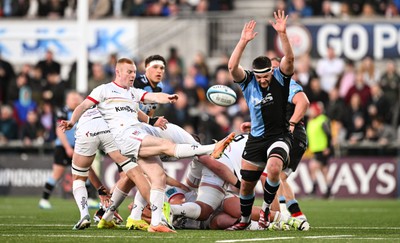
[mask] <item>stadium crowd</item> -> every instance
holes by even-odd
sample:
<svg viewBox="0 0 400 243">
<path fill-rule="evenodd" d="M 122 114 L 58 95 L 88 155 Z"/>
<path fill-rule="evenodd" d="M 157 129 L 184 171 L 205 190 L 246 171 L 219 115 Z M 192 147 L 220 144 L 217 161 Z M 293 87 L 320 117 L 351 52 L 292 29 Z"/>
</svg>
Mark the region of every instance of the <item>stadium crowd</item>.
<svg viewBox="0 0 400 243">
<path fill-rule="evenodd" d="M 396 141 L 396 135 L 400 77 L 394 60 L 388 60 L 384 70 L 377 69 L 373 59 L 367 57 L 357 62 L 336 57 L 331 48 L 327 57 L 317 60 L 314 66 L 308 56 L 298 57 L 293 78 L 301 83 L 311 103 L 320 102 L 324 104 L 326 114 L 331 120 L 334 144 L 345 142 L 356 144 L 365 141 L 376 141 L 383 145 Z M 25 64 L 19 70 L 7 61 L 0 58 L 0 74 L 1 86 L 0 90 L 1 112 L 0 126 L 1 140 L 3 144 L 10 140 L 22 140 L 26 146 L 39 139 L 44 142 L 53 142 L 55 138 L 55 113 L 64 106 L 65 90 L 76 88 L 76 65 L 72 65 L 69 77 L 65 81 L 61 77 L 59 64 L 51 51 L 47 51 L 45 58 L 35 65 Z M 162 106 L 157 113 L 164 116 L 171 122 L 183 127 L 190 132 L 197 133 L 207 142 L 225 137 L 231 131 L 238 132 L 240 123 L 249 120 L 248 109 L 243 97 L 239 96 L 236 104 L 227 108 L 213 105 L 207 101 L 205 94 L 208 87 L 217 84 L 227 85 L 238 91 L 237 85 L 232 85 L 227 66 L 227 56 L 221 57 L 220 63 L 213 69 L 211 69 L 204 54 L 199 53 L 191 60 L 184 60 L 175 47 L 171 47 L 170 53 L 167 57 L 166 77 L 163 81 L 164 91 L 168 93 L 177 93 L 180 97 L 178 102 L 169 106 Z M 111 53 L 107 63 L 89 63 L 88 91 L 103 83 L 109 82 L 113 77 L 112 71 L 118 56 Z M 138 74 L 144 74 L 143 61 L 139 61 Z M 274 51 L 268 51 L 267 55 L 274 57 Z"/>
<path fill-rule="evenodd" d="M 200 14 L 209 11 L 228 11 L 233 9 L 233 0 L 147 0 L 89 0 L 89 18 L 96 19 L 108 17 L 113 17 L 117 18 L 121 17 L 148 16 L 175 16 L 181 14 L 189 14 L 193 13 Z M 0 3 L 0 18 L 24 17 L 33 18 L 50 18 L 54 19 L 67 18 L 76 18 L 77 0 L 28 0 L 16 1 L 2 0 Z"/>
</svg>

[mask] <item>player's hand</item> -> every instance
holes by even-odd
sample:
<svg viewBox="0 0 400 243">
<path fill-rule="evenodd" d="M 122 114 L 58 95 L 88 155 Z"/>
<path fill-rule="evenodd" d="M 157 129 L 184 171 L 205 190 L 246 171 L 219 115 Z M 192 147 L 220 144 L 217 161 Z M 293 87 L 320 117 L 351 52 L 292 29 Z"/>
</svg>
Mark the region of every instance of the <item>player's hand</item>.
<svg viewBox="0 0 400 243">
<path fill-rule="evenodd" d="M 71 128 L 75 125 L 69 121 L 65 120 L 61 120 L 59 123 L 59 125 L 58 125 L 63 132 L 64 132 L 67 130 L 73 129 Z"/>
<path fill-rule="evenodd" d="M 99 197 L 100 199 L 100 203 L 106 208 L 108 208 L 111 204 L 111 196 L 107 189 L 103 186 L 101 186 L 98 190 Z"/>
<path fill-rule="evenodd" d="M 162 116 L 158 117 L 158 120 L 154 123 L 154 127 L 158 127 L 162 129 L 163 130 L 167 129 L 167 126 L 168 120 L 166 119 Z"/>
<path fill-rule="evenodd" d="M 66 149 L 65 147 L 65 152 L 68 157 L 71 158 L 73 157 L 74 149 L 71 147 L 67 147 Z"/>
<path fill-rule="evenodd" d="M 171 94 L 173 95 L 169 95 L 168 98 L 170 103 L 174 103 L 178 100 L 179 96 L 176 94 Z"/>
<path fill-rule="evenodd" d="M 249 122 L 243 122 L 240 126 L 240 131 L 244 133 L 249 133 L 251 129 L 251 123 Z"/>
<path fill-rule="evenodd" d="M 254 32 L 256 25 L 256 21 L 252 20 L 250 21 L 244 25 L 241 36 L 241 40 L 245 41 L 246 43 L 254 39 L 255 37 L 258 33 L 256 32 Z"/>
<path fill-rule="evenodd" d="M 271 20 L 269 21 L 273 28 L 278 32 L 286 32 L 286 24 L 288 16 L 287 14 L 285 17 L 285 12 L 282 10 L 277 10 L 279 11 L 275 12 L 274 13 L 275 22 Z"/>
</svg>

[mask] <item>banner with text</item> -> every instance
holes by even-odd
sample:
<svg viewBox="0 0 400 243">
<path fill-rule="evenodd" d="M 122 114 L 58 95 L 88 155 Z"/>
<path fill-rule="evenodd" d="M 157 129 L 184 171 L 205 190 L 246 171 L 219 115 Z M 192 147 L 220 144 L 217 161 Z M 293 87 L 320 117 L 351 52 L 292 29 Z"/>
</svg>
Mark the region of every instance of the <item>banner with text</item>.
<svg viewBox="0 0 400 243">
<path fill-rule="evenodd" d="M 327 51 L 327 46 L 332 46 L 338 56 L 356 61 L 361 59 L 366 56 L 369 56 L 376 60 L 380 60 L 390 58 L 397 58 L 400 54 L 400 22 L 380 22 L 366 23 L 362 22 L 358 23 L 354 21 L 345 23 L 341 22 L 332 22 L 324 20 L 323 22 L 298 24 L 288 26 L 287 31 L 288 35 L 296 56 L 308 54 L 315 58 L 319 58 L 325 56 Z M 282 49 L 275 30 L 269 25 L 267 25 L 266 37 L 267 43 L 266 50 L 276 50 L 282 55 Z"/>
</svg>

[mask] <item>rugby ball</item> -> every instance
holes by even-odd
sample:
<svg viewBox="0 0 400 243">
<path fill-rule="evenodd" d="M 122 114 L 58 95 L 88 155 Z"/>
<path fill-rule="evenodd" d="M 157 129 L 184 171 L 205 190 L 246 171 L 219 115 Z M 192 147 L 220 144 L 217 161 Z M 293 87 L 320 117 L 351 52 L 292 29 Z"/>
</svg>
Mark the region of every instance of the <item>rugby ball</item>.
<svg viewBox="0 0 400 243">
<path fill-rule="evenodd" d="M 234 90 L 227 86 L 223 85 L 215 85 L 210 87 L 207 91 L 206 95 L 208 100 L 212 103 L 216 105 L 223 106 L 228 106 L 233 105 L 236 101 L 237 97 L 235 92 L 234 91 Z"/>
</svg>

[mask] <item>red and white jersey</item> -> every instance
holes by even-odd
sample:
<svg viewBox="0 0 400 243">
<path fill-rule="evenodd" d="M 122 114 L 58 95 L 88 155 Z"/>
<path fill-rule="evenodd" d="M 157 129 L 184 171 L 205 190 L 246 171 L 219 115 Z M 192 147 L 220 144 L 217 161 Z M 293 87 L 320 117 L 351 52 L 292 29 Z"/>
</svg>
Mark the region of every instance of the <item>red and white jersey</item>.
<svg viewBox="0 0 400 243">
<path fill-rule="evenodd" d="M 94 107 L 90 108 L 84 112 L 78 121 L 76 129 L 78 130 L 79 128 L 80 127 L 86 123 L 91 121 L 94 119 L 102 119 L 102 115 L 101 114 L 95 105 Z"/>
<path fill-rule="evenodd" d="M 116 135 L 129 127 L 140 123 L 138 117 L 139 103 L 143 101 L 147 92 L 143 90 L 134 88 L 125 89 L 114 82 L 109 82 L 111 83 L 101 85 L 97 87 L 91 92 L 87 98 L 97 104 L 98 109 L 107 123 L 112 133 Z"/>
</svg>

